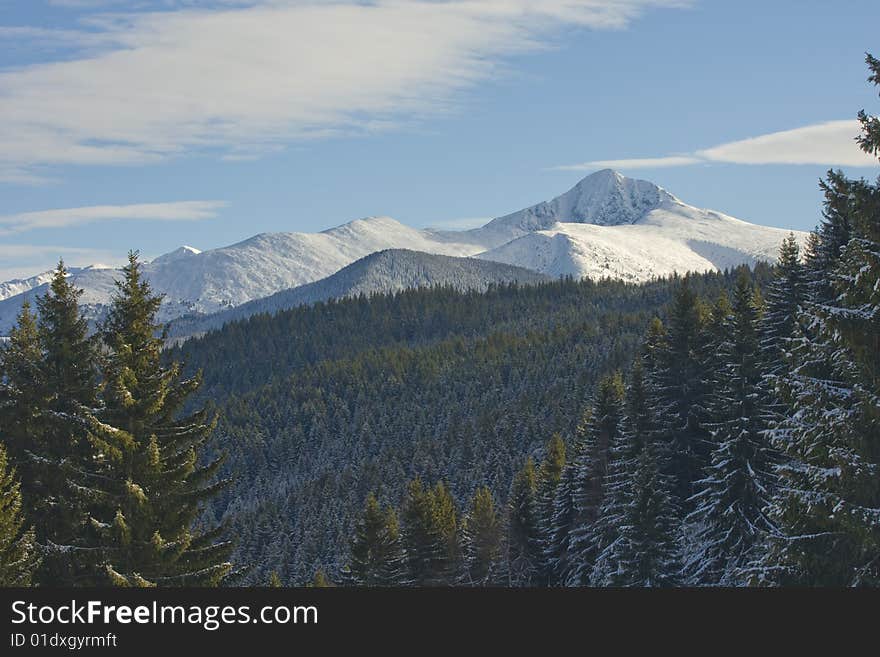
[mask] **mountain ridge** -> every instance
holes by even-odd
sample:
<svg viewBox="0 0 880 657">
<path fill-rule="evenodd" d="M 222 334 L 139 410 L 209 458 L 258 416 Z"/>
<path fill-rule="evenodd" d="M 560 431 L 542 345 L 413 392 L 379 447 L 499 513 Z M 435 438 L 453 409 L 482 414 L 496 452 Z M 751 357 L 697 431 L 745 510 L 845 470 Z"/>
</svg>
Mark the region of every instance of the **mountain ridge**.
<svg viewBox="0 0 880 657">
<path fill-rule="evenodd" d="M 494 219 L 482 227 L 461 232 L 414 228 L 386 216 L 365 217 L 316 233 L 289 232 L 259 233 L 234 244 L 204 251 L 184 245 L 147 263 L 143 273 L 164 300 L 158 316 L 163 323 L 187 315 L 208 315 L 328 278 L 345 267 L 375 252 L 398 249 L 459 258 L 476 258 L 529 269 L 547 276 L 614 277 L 637 283 L 676 272 L 704 271 L 775 259 L 779 244 L 790 231 L 755 225 L 715 211 L 691 207 L 655 183 L 626 177 L 607 168 L 587 176 L 558 197 Z M 75 284 L 84 289 L 83 304 L 90 319 L 97 319 L 110 301 L 119 270 L 79 268 L 71 271 Z M 50 272 L 0 285 L 0 336 L 8 333 L 23 302 L 47 291 Z M 807 235 L 794 231 L 802 240 Z"/>
<path fill-rule="evenodd" d="M 532 284 L 548 281 L 549 277 L 525 268 L 484 260 L 446 256 L 401 249 L 389 249 L 367 255 L 324 279 L 286 290 L 207 316 L 184 316 L 172 321 L 169 327 L 169 337 L 187 337 L 218 328 L 228 322 L 241 320 L 256 314 L 273 313 L 323 301 L 378 293 L 387 293 L 422 287 L 447 286 L 460 291 L 485 291 L 491 285 L 515 283 Z"/>
</svg>

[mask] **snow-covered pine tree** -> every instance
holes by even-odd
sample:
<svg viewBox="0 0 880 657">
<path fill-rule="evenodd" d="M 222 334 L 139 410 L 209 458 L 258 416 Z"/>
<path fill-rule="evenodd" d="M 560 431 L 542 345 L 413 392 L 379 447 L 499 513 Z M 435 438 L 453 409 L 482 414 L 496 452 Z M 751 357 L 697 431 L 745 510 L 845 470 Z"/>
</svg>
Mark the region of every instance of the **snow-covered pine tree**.
<svg viewBox="0 0 880 657">
<path fill-rule="evenodd" d="M 774 378 L 787 371 L 788 365 L 786 355 L 791 348 L 791 341 L 796 333 L 798 312 L 805 300 L 806 288 L 806 272 L 800 256 L 800 248 L 795 236 L 791 233 L 783 242 L 780 247 L 778 259 L 773 271 L 773 278 L 768 284 L 765 297 L 766 310 L 761 320 L 760 331 L 760 344 L 762 355 L 762 368 L 765 375 Z"/>
<path fill-rule="evenodd" d="M 350 561 L 343 578 L 345 583 L 356 586 L 392 586 L 401 583 L 403 557 L 398 520 L 395 511 L 390 507 L 382 509 L 375 495 L 370 494 L 367 498 L 362 516 L 355 528 L 355 532 L 350 543 Z"/>
<path fill-rule="evenodd" d="M 477 586 L 496 585 L 502 583 L 503 564 L 502 559 L 504 530 L 502 520 L 497 513 L 492 493 L 487 487 L 483 486 L 476 490 L 468 512 L 463 521 L 462 533 L 463 537 L 464 577 L 464 584 Z"/>
<path fill-rule="evenodd" d="M 853 215 L 854 209 L 851 197 L 851 184 L 842 171 L 830 170 L 820 184 L 824 197 L 822 219 L 815 232 L 816 237 L 806 259 L 807 283 L 810 289 L 812 302 L 822 303 L 833 299 L 835 294 L 827 275 L 839 261 L 842 249 L 849 241 L 852 234 Z"/>
<path fill-rule="evenodd" d="M 541 555 L 541 561 L 538 577 L 540 585 L 548 585 L 554 580 L 553 567 L 553 560 L 547 556 L 553 532 L 553 512 L 557 489 L 561 481 L 566 462 L 566 451 L 565 444 L 560 434 L 556 433 L 548 441 L 538 475 L 538 516 L 540 533 Z"/>
<path fill-rule="evenodd" d="M 199 385 L 199 378 L 182 378 L 179 364 L 162 364 L 163 338 L 155 318 L 162 298 L 153 294 L 149 283 L 143 279 L 137 253 L 131 251 L 107 317 L 100 332 L 108 351 L 104 369 L 104 404 L 100 418 L 124 437 L 112 445 L 96 441 L 104 461 L 94 485 L 102 490 L 101 504 L 90 508 L 91 521 L 100 538 L 103 557 L 100 570 L 94 573 L 94 584 L 112 584 L 124 586 L 207 586 L 219 584 L 233 568 L 227 560 L 233 545 L 221 539 L 219 527 L 196 527 L 203 505 L 229 482 L 214 480 L 223 457 L 204 463 L 200 458 L 216 424 L 205 409 L 181 417 L 180 408 Z"/>
<path fill-rule="evenodd" d="M 708 336 L 704 329 L 707 311 L 685 278 L 677 290 L 669 311 L 669 318 L 662 351 L 656 355 L 653 365 L 657 395 L 657 420 L 659 429 L 666 437 L 670 472 L 676 480 L 675 492 L 682 501 L 690 497 L 694 489 L 693 483 L 701 477 L 702 469 L 708 461 L 709 442 L 707 429 L 703 426 L 707 388 L 707 371 L 703 364 Z"/>
<path fill-rule="evenodd" d="M 570 568 L 565 583 L 569 586 L 585 586 L 589 584 L 592 571 L 597 554 L 593 527 L 599 519 L 605 495 L 605 487 L 611 447 L 619 442 L 623 421 L 624 386 L 620 372 L 601 379 L 593 406 L 591 421 L 584 446 L 576 467 L 576 473 L 573 488 L 573 499 L 578 518 L 572 530 L 570 541 Z"/>
<path fill-rule="evenodd" d="M 596 572 L 593 583 L 598 586 L 637 587 L 670 587 L 678 585 L 680 568 L 678 538 L 680 522 L 677 501 L 672 491 L 673 479 L 662 472 L 662 456 L 657 444 L 649 443 L 636 458 L 633 470 L 627 481 L 627 498 L 621 510 L 619 533 L 610 545 L 599 555 L 598 560 L 602 565 Z"/>
<path fill-rule="evenodd" d="M 592 529 L 592 539 L 597 557 L 590 576 L 590 583 L 595 586 L 607 585 L 619 570 L 618 555 L 613 546 L 620 536 L 627 519 L 628 510 L 634 499 L 633 483 L 640 455 L 647 445 L 657 440 L 656 425 L 650 405 L 651 392 L 641 357 L 634 363 L 626 390 L 625 411 L 621 430 L 611 447 L 608 468 L 605 480 L 605 493 L 599 516 Z"/>
<path fill-rule="evenodd" d="M 782 531 L 769 542 L 769 551 L 756 570 L 756 581 L 765 583 L 846 586 L 880 584 L 880 182 L 852 181 L 836 175 L 826 183 L 826 190 L 833 185 L 837 193 L 826 199 L 825 217 L 846 217 L 849 237 L 839 248 L 835 245 L 837 231 L 819 231 L 818 257 L 810 260 L 813 276 L 810 297 L 800 316 L 806 329 L 793 354 L 796 365 L 784 382 L 793 402 L 793 412 L 774 432 L 775 439 L 789 460 L 780 469 L 783 485 L 770 510 Z M 868 154 L 878 155 L 878 119 L 861 112 L 862 134 L 860 145 Z M 868 56 L 872 82 L 880 86 L 880 61 Z"/>
<path fill-rule="evenodd" d="M 550 570 L 552 577 L 549 585 L 554 586 L 562 585 L 569 577 L 571 566 L 571 543 L 572 531 L 578 524 L 578 513 L 574 498 L 574 491 L 577 480 L 578 468 L 591 421 L 592 410 L 588 409 L 583 415 L 575 431 L 569 458 L 567 458 L 555 491 L 551 513 L 549 532 L 543 550 L 543 557 Z"/>
<path fill-rule="evenodd" d="M 756 305 L 755 293 L 745 272 L 741 271 L 737 279 L 731 314 L 724 323 L 726 337 L 718 344 L 718 385 L 707 405 L 712 421 L 708 425 L 715 445 L 703 478 L 696 483 L 698 491 L 688 502 L 694 509 L 685 517 L 685 554 L 683 568 L 684 581 L 693 585 L 736 585 L 743 582 L 743 569 L 753 557 L 755 547 L 773 527 L 764 512 L 775 486 L 773 467 L 777 459 L 770 446 L 765 431 L 761 384 L 761 358 L 758 335 L 760 309 Z"/>
<path fill-rule="evenodd" d="M 540 530 L 538 512 L 538 499 L 537 474 L 533 459 L 528 457 L 525 464 L 513 480 L 507 507 L 507 585 L 512 586 L 535 586 L 542 558 Z"/>
<path fill-rule="evenodd" d="M 0 587 L 29 586 L 38 560 L 33 529 L 25 529 L 20 488 L 15 471 L 8 462 L 7 451 L 0 442 Z"/>
</svg>

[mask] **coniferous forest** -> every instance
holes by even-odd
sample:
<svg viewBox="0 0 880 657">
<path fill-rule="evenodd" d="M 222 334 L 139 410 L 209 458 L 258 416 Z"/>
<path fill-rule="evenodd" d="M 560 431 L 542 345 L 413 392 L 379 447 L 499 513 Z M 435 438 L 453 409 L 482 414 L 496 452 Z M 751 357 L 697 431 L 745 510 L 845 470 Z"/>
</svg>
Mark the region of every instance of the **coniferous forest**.
<svg viewBox="0 0 880 657">
<path fill-rule="evenodd" d="M 880 586 L 880 181 L 854 180 L 832 170 L 821 183 L 825 199 L 822 219 L 805 246 L 792 237 L 781 244 L 776 265 L 678 276 L 638 285 L 612 280 L 559 280 L 530 286 L 500 285 L 480 294 L 439 287 L 325 302 L 241 321 L 172 347 L 156 319 L 161 300 L 143 278 L 137 252 L 131 254 L 108 315 L 93 332 L 79 310 L 79 295 L 59 263 L 48 293 L 22 311 L 0 358 L 0 585 L 83 586 L 353 585 L 358 586 Z M 860 112 L 862 150 L 880 159 L 880 119 Z M 880 61 L 868 55 L 871 82 L 880 87 Z"/>
</svg>

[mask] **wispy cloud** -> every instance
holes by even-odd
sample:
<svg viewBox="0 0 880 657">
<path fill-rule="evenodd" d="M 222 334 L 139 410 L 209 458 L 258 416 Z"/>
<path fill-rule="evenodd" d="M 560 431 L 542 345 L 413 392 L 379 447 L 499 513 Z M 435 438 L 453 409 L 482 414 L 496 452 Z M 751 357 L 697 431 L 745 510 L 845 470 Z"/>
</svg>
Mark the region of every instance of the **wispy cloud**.
<svg viewBox="0 0 880 657">
<path fill-rule="evenodd" d="M 48 210 L 0 216 L 0 235 L 18 233 L 39 229 L 67 227 L 96 222 L 118 220 L 189 221 L 197 221 L 214 217 L 227 203 L 220 201 L 186 201 L 181 202 L 123 205 L 116 206 L 110 205 Z"/>
<path fill-rule="evenodd" d="M 499 73 L 506 56 L 542 47 L 557 29 L 573 26 L 602 30 L 624 28 L 650 7 L 683 7 L 687 0 L 375 0 L 368 2 L 357 0 L 158 0 L 143 4 L 148 10 L 105 13 L 123 9 L 99 0 L 56 0 L 56 4 L 79 7 L 83 28 L 79 38 L 80 53 L 69 54 L 78 37 L 69 30 L 59 35 L 68 49 L 65 58 L 0 73 L 0 171 L 31 171 L 44 165 L 143 164 L 194 151 L 257 152 L 266 146 L 335 134 L 368 132 L 454 108 L 458 92 Z M 30 37 L 43 42 L 50 36 L 44 29 L 8 28 L 7 37 Z"/>
<path fill-rule="evenodd" d="M 716 162 L 752 165 L 775 164 L 813 164 L 833 166 L 880 167 L 880 162 L 862 151 L 854 140 L 860 132 L 860 126 L 857 120 L 839 120 L 821 123 L 726 143 L 692 153 L 667 156 L 611 160 L 600 160 L 554 167 L 559 170 L 587 171 L 602 168 L 632 169 L 674 167 Z"/>
<path fill-rule="evenodd" d="M 692 156 L 668 156 L 664 157 L 601 160 L 577 164 L 552 167 L 556 170 L 564 170 L 579 171 L 610 168 L 619 169 L 659 168 L 685 166 L 702 162 L 702 159 Z"/>
<path fill-rule="evenodd" d="M 71 266 L 82 266 L 100 263 L 106 265 L 117 265 L 118 255 L 99 249 L 83 248 L 55 245 L 9 244 L 0 244 L 0 261 L 3 265 L 0 269 L 0 282 L 31 276 L 38 272 L 46 271 L 55 266 L 61 257 Z"/>
</svg>

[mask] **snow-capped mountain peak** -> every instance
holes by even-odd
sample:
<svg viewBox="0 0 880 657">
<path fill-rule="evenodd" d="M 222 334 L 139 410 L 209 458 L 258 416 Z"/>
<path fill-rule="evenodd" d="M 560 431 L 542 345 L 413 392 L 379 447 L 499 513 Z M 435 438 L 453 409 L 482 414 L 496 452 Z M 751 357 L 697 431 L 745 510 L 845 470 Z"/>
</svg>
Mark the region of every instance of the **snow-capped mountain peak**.
<svg viewBox="0 0 880 657">
<path fill-rule="evenodd" d="M 616 226 L 636 223 L 648 213 L 664 204 L 678 202 L 675 197 L 662 188 L 648 181 L 628 178 L 611 169 L 604 169 L 582 179 L 572 189 L 553 199 L 494 220 L 485 228 L 491 231 L 511 231 L 517 236 L 535 231 L 548 229 L 557 223 L 573 223 L 603 226 Z"/>
<path fill-rule="evenodd" d="M 628 178 L 610 169 L 595 172 L 558 197 L 494 220 L 481 228 L 465 231 L 419 230 L 383 215 L 363 218 L 317 233 L 261 233 L 238 243 L 202 252 L 186 245 L 153 260 L 143 268 L 146 279 L 165 297 L 158 318 L 165 322 L 184 315 L 204 315 L 227 310 L 280 292 L 328 278 L 354 262 L 381 251 L 396 249 L 393 281 L 382 280 L 383 289 L 442 280 L 457 269 L 439 261 L 405 254 L 401 250 L 454 257 L 472 257 L 526 268 L 544 275 L 608 276 L 636 282 L 677 272 L 723 269 L 745 263 L 775 260 L 779 245 L 789 231 L 750 224 L 716 212 L 692 207 L 651 182 Z M 85 291 L 82 305 L 92 319 L 99 319 L 111 301 L 120 270 L 93 268 L 71 270 L 72 281 Z M 45 293 L 51 272 L 0 285 L 0 336 L 12 326 L 23 301 Z M 384 260 L 379 257 L 366 261 L 375 267 Z"/>
<path fill-rule="evenodd" d="M 152 260 L 151 263 L 152 266 L 167 264 L 187 258 L 202 253 L 199 249 L 186 245 L 184 245 L 168 253 L 162 255 Z"/>
</svg>

